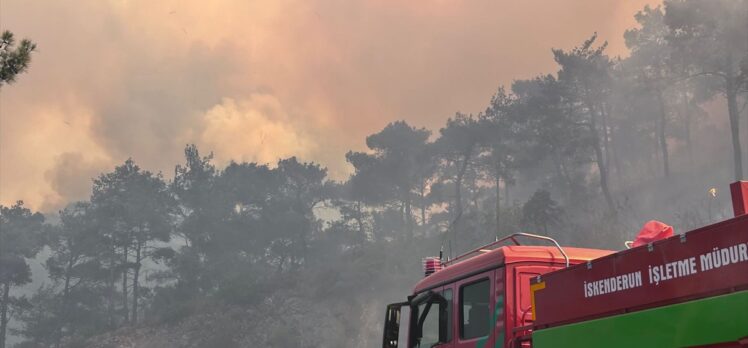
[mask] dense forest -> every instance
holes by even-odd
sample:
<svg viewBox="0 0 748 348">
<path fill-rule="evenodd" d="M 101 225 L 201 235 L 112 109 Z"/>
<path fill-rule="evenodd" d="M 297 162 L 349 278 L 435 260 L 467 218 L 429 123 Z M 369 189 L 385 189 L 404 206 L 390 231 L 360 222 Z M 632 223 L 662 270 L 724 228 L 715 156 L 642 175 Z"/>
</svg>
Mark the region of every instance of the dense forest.
<svg viewBox="0 0 748 348">
<path fill-rule="evenodd" d="M 70 204 L 54 216 L 44 216 L 21 203 L 0 207 L 0 348 L 10 334 L 22 340 L 15 348 L 114 346 L 136 336 L 153 346 L 375 347 L 379 342 L 383 304 L 403 299 L 420 275 L 421 256 L 437 255 L 442 248 L 449 257 L 513 232 L 524 231 L 553 236 L 563 244 L 620 249 L 648 219 L 661 219 L 681 232 L 725 218 L 729 199 L 721 189 L 735 179 L 744 179 L 746 130 L 739 127 L 748 120 L 748 1 L 669 0 L 660 7 L 643 9 L 635 16 L 639 26 L 624 33 L 630 57 L 608 57 L 604 40 L 594 34 L 574 47 L 549 50 L 559 69 L 499 87 L 480 114 L 455 113 L 437 132 L 402 121 L 394 122 L 366 138 L 367 151 L 345 153 L 353 172 L 345 182 L 331 179 L 322 165 L 292 156 L 273 163 L 215 163 L 209 149 L 186 145 L 183 162 L 175 165 L 173 173 L 153 173 L 130 159 L 93 179 L 90 200 Z M 30 290 L 33 263 L 41 263 L 44 282 Z"/>
</svg>

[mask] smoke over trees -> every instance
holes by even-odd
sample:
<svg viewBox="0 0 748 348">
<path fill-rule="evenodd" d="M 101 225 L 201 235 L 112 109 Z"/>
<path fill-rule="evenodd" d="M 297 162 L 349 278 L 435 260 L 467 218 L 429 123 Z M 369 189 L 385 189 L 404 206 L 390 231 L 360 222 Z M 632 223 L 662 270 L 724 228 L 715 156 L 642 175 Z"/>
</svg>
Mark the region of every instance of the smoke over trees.
<svg viewBox="0 0 748 348">
<path fill-rule="evenodd" d="M 670 185 L 697 168 L 714 166 L 713 159 L 696 156 L 706 144 L 696 142 L 705 108 L 713 99 L 727 105 L 734 180 L 743 178 L 740 121 L 748 96 L 748 1 L 673 0 L 660 7 L 643 9 L 636 17 L 640 27 L 625 32 L 630 58 L 608 57 L 605 44 L 595 33 L 575 47 L 551 50 L 559 70 L 500 86 L 483 111 L 474 115 L 457 113 L 435 132 L 403 121 L 393 122 L 365 139 L 368 150 L 344 155 L 354 172 L 343 183 L 331 179 L 322 165 L 291 156 L 275 163 L 233 162 L 221 166 L 194 145 L 185 146 L 183 163 L 175 165 L 173 179 L 142 169 L 131 159 L 94 179 L 90 200 L 72 203 L 59 213 L 59 223 L 44 225 L 44 217 L 25 208 L 22 202 L 0 209 L 0 280 L 2 320 L 0 344 L 3 348 L 10 316 L 17 321 L 12 331 L 26 339 L 18 347 L 85 346 L 89 338 L 119 329 L 186 323 L 191 316 L 239 309 L 247 309 L 224 326 L 232 330 L 190 337 L 192 346 L 241 346 L 244 339 L 257 346 L 365 346 L 379 339 L 377 328 L 370 328 L 368 304 L 403 295 L 418 276 L 420 257 L 436 253 L 441 246 L 449 256 L 510 233 L 528 230 L 551 235 L 566 244 L 615 248 L 629 238 L 646 215 L 650 206 L 633 206 L 634 196 L 651 198 L 654 207 L 669 199 L 647 194 L 648 187 Z M 42 251 L 49 279 L 31 296 L 13 296 L 12 289 L 30 282 L 29 261 Z M 708 199 L 708 219 L 697 210 L 673 211 L 681 228 L 691 228 L 717 220 L 718 202 Z M 315 332 L 311 321 L 328 333 Z M 257 332 L 242 332 L 244 323 Z M 292 320 L 297 313 L 308 320 Z"/>
<path fill-rule="evenodd" d="M 748 12 L 744 1 L 726 1 L 722 0 L 714 3 L 707 3 L 696 1 L 680 1 L 666 2 L 665 21 L 669 29 L 666 39 L 673 47 L 684 66 L 683 70 L 689 74 L 683 78 L 703 77 L 710 78 L 717 84 L 713 91 L 724 95 L 728 110 L 732 142 L 735 180 L 743 179 L 742 152 L 740 138 L 738 97 L 748 91 L 748 59 L 746 55 L 748 51 Z"/>
</svg>

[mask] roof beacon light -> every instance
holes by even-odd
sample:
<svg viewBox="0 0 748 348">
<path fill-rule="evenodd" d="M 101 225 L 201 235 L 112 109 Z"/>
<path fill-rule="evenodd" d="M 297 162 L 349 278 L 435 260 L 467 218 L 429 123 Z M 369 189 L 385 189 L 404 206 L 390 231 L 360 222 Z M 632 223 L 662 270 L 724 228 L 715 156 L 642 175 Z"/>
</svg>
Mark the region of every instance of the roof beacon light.
<svg viewBox="0 0 748 348">
<path fill-rule="evenodd" d="M 428 276 L 442 269 L 443 267 L 441 260 L 439 257 L 427 257 L 422 259 L 424 271 L 425 276 Z"/>
</svg>

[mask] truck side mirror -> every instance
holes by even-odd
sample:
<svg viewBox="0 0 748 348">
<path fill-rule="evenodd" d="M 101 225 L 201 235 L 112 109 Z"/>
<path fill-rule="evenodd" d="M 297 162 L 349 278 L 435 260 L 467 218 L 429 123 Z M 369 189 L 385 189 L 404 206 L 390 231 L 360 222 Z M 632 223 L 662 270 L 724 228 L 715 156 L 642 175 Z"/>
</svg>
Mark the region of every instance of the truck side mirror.
<svg viewBox="0 0 748 348">
<path fill-rule="evenodd" d="M 383 337 L 383 348 L 397 348 L 398 346 L 401 312 L 401 307 L 409 305 L 408 301 L 407 302 L 397 303 L 389 304 L 386 310 Z"/>
</svg>

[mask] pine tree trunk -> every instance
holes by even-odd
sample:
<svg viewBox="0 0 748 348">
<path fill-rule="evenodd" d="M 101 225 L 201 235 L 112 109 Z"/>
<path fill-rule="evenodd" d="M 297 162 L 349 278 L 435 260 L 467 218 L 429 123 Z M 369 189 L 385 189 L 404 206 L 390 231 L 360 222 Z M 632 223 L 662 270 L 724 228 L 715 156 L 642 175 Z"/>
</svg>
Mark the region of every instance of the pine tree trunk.
<svg viewBox="0 0 748 348">
<path fill-rule="evenodd" d="M 600 175 L 600 181 L 601 189 L 603 193 L 605 200 L 611 212 L 615 212 L 615 207 L 613 201 L 612 196 L 609 189 L 607 169 L 603 161 L 603 157 L 602 150 L 598 144 L 594 145 L 594 150 L 596 157 L 596 161 Z"/>
<path fill-rule="evenodd" d="M 620 156 L 619 152 L 617 151 L 618 147 L 616 145 L 616 134 L 611 129 L 611 152 L 613 163 L 617 177 L 619 187 L 624 187 L 625 185 L 624 175 L 623 171 L 623 167 L 621 163 Z"/>
<path fill-rule="evenodd" d="M 138 316 L 138 306 L 140 289 L 139 288 L 139 270 L 140 272 L 142 258 L 141 257 L 141 252 L 142 246 L 139 240 L 136 247 L 136 261 L 134 269 L 133 284 L 133 300 L 131 320 L 133 326 L 137 324 Z"/>
<path fill-rule="evenodd" d="M 600 184 L 602 193 L 611 213 L 615 213 L 615 208 L 612 196 L 609 189 L 608 176 L 608 171 L 603 154 L 603 150 L 601 147 L 599 132 L 596 125 L 596 113 L 593 104 L 587 100 L 587 106 L 589 111 L 590 121 L 590 132 L 592 132 L 593 148 L 595 155 L 600 178 Z"/>
<path fill-rule="evenodd" d="M 688 97 L 688 93 L 682 92 L 683 111 L 684 127 L 684 136 L 685 140 L 690 163 L 693 164 L 693 147 L 691 135 L 691 122 L 690 102 Z"/>
<path fill-rule="evenodd" d="M 604 150 L 604 155 L 606 166 L 610 171 L 611 155 L 609 134 L 608 119 L 608 112 L 605 104 L 600 107 L 600 111 L 602 122 L 602 143 Z"/>
<path fill-rule="evenodd" d="M 659 140 L 657 132 L 659 121 L 656 119 L 654 122 L 654 128 L 655 130 L 652 135 L 652 139 L 653 141 L 650 145 L 652 146 L 651 150 L 654 155 L 654 162 L 649 169 L 652 176 L 657 176 L 659 169 L 661 165 L 661 153 L 659 149 Z"/>
<path fill-rule="evenodd" d="M 356 221 L 358 225 L 359 233 L 359 235 L 361 239 L 361 244 L 363 245 L 366 241 L 366 232 L 365 234 L 362 218 L 361 202 L 357 201 L 355 204 L 357 214 L 356 215 Z"/>
<path fill-rule="evenodd" d="M 455 242 L 455 249 L 458 249 L 457 242 L 457 236 L 461 220 L 463 214 L 462 199 L 462 183 L 465 173 L 467 169 L 470 158 L 472 151 L 473 146 L 469 146 L 463 154 L 463 159 L 455 181 L 455 215 L 451 225 L 452 229 L 452 235 Z"/>
<path fill-rule="evenodd" d="M 422 180 L 420 189 L 421 207 L 421 226 L 426 226 L 427 221 L 426 220 L 426 210 L 425 189 L 425 184 Z"/>
<path fill-rule="evenodd" d="M 509 207 L 510 205 L 509 189 L 509 185 L 505 178 L 504 183 L 504 192 L 505 206 Z"/>
<path fill-rule="evenodd" d="M 71 255 L 66 266 L 65 277 L 63 292 L 62 314 L 61 317 L 66 319 L 69 315 L 69 298 L 71 275 L 72 271 L 72 267 L 74 263 L 74 257 Z M 57 335 L 55 345 L 55 347 L 60 348 L 63 335 L 63 331 L 64 325 L 60 324 L 57 329 Z"/>
<path fill-rule="evenodd" d="M 557 172 L 557 175 L 560 176 L 566 185 L 569 193 L 571 193 L 573 189 L 573 184 L 570 176 L 563 162 L 558 153 L 554 151 L 552 156 L 553 162 Z"/>
<path fill-rule="evenodd" d="M 455 217 L 453 223 L 455 225 L 457 225 L 463 214 L 462 199 L 462 184 L 463 180 L 468 164 L 469 158 L 469 154 L 464 154 L 462 163 L 459 171 L 455 181 Z"/>
<path fill-rule="evenodd" d="M 497 237 L 501 236 L 500 215 L 500 175 L 498 174 L 499 170 L 497 167 L 496 171 L 495 180 L 496 205 L 495 203 L 496 225 L 496 235 Z"/>
<path fill-rule="evenodd" d="M 8 316 L 9 304 L 10 281 L 8 279 L 3 285 L 2 304 L 0 308 L 0 348 L 6 348 L 6 339 L 7 325 L 9 320 Z"/>
<path fill-rule="evenodd" d="M 123 262 L 122 285 L 122 294 L 124 321 L 125 323 L 129 323 L 128 289 L 128 273 L 129 275 L 128 266 L 128 248 L 125 246 L 123 249 Z"/>
<path fill-rule="evenodd" d="M 606 128 L 608 128 L 607 141 L 607 145 L 609 148 L 608 167 L 611 168 L 611 161 L 615 171 L 618 182 L 620 187 L 624 187 L 624 177 L 617 144 L 620 145 L 617 141 L 615 127 L 611 126 Z M 613 111 L 613 106 L 608 106 L 606 113 L 607 114 L 606 118 L 612 117 Z"/>
<path fill-rule="evenodd" d="M 739 119 L 740 118 L 737 102 L 737 88 L 735 85 L 734 78 L 731 77 L 727 79 L 726 92 L 732 140 L 733 150 L 735 180 L 743 180 L 742 151 L 740 142 Z"/>
<path fill-rule="evenodd" d="M 667 113 L 665 103 L 661 90 L 658 89 L 656 93 L 657 100 L 659 108 L 659 114 L 657 130 L 657 135 L 661 153 L 662 154 L 664 175 L 667 179 L 670 175 L 669 156 L 666 135 Z"/>
<path fill-rule="evenodd" d="M 410 200 L 409 194 L 406 194 L 405 201 L 405 214 L 404 218 L 405 218 L 407 232 L 408 234 L 407 236 L 409 240 L 412 240 L 414 236 L 414 229 L 413 225 L 411 201 Z"/>
<path fill-rule="evenodd" d="M 474 207 L 475 211 L 480 211 L 478 200 L 477 178 L 473 176 L 470 187 L 471 189 L 471 196 L 472 206 Z"/>
<path fill-rule="evenodd" d="M 114 329 L 115 325 L 114 305 L 115 299 L 115 281 L 114 264 L 115 266 L 114 257 L 114 250 L 110 255 L 108 285 L 107 283 L 108 291 L 108 302 L 107 306 L 108 318 L 109 329 Z"/>
</svg>

